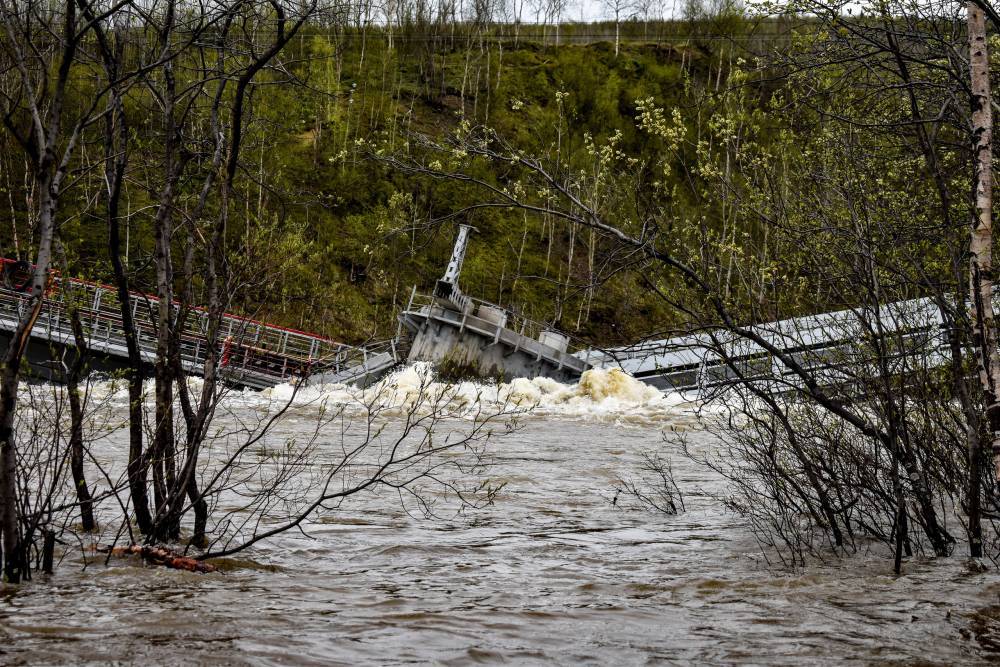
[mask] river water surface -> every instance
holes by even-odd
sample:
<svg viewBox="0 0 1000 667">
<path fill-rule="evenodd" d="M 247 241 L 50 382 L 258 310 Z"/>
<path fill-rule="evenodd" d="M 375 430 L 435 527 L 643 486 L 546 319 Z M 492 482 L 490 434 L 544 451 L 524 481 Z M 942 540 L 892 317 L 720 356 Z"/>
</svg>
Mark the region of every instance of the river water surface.
<svg viewBox="0 0 1000 667">
<path fill-rule="evenodd" d="M 364 498 L 315 519 L 302 533 L 286 533 L 252 551 L 253 563 L 207 576 L 146 566 L 135 560 L 117 559 L 85 568 L 69 556 L 52 575 L 4 592 L 0 605 L 0 664 L 421 664 L 826 664 L 848 660 L 857 664 L 985 664 L 1000 657 L 1000 577 L 968 572 L 961 558 L 907 561 L 904 577 L 893 577 L 889 561 L 871 555 L 793 572 L 766 565 L 751 535 L 715 498 L 725 487 L 710 471 L 681 456 L 672 457 L 676 479 L 685 494 L 686 512 L 674 517 L 612 504 L 615 479 L 635 475 L 642 452 L 663 447 L 663 429 L 686 430 L 694 450 L 710 451 L 714 444 L 688 405 L 646 394 L 639 396 L 578 396 L 524 417 L 521 431 L 491 444 L 497 461 L 489 476 L 507 483 L 496 505 L 445 520 L 409 516 L 392 497 Z M 294 420 L 279 428 L 298 429 Z"/>
</svg>

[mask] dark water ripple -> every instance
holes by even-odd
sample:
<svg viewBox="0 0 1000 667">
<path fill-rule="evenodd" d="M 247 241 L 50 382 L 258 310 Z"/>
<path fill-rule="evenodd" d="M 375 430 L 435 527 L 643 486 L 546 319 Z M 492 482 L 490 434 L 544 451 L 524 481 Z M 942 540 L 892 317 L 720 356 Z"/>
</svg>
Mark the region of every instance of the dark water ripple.
<svg viewBox="0 0 1000 667">
<path fill-rule="evenodd" d="M 889 563 L 872 557 L 795 572 L 768 569 L 757 557 L 753 539 L 703 491 L 720 490 L 711 474 L 678 457 L 674 467 L 682 488 L 690 490 L 687 513 L 676 518 L 620 510 L 607 502 L 615 475 L 633 470 L 642 449 L 661 445 L 660 429 L 565 420 L 529 420 L 523 434 L 500 443 L 497 474 L 509 482 L 502 499 L 491 509 L 451 522 L 412 520 L 387 500 L 370 499 L 318 519 L 309 527 L 309 536 L 285 535 L 253 556 L 273 567 L 240 569 L 208 576 L 145 567 L 123 560 L 81 569 L 68 561 L 52 576 L 0 596 L 0 664 L 345 664 L 564 664 L 568 665 L 731 664 L 803 665 L 842 662 L 884 665 L 987 664 L 1000 657 L 1000 577 L 966 572 L 961 558 L 911 561 L 903 578 L 892 577 Z M 707 435 L 694 433 L 695 446 L 711 447 Z"/>
</svg>

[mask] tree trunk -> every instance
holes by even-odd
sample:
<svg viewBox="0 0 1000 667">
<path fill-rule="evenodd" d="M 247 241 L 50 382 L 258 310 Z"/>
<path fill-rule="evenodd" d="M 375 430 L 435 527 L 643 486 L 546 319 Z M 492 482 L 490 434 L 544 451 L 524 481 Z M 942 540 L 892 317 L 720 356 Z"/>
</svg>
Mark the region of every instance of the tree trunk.
<svg viewBox="0 0 1000 667">
<path fill-rule="evenodd" d="M 131 297 L 128 277 L 122 258 L 122 244 L 120 230 L 119 205 L 125 169 L 125 151 L 119 151 L 116 159 L 107 163 L 106 181 L 109 190 L 106 217 L 108 228 L 108 250 L 113 270 L 129 361 L 128 383 L 129 387 L 129 455 L 127 473 L 133 509 L 139 530 L 145 535 L 152 531 L 152 519 L 149 508 L 146 468 L 143 449 L 143 387 L 144 363 L 140 352 L 132 308 L 134 302 Z M 114 133 L 116 128 L 123 138 L 127 136 L 124 114 L 120 110 L 108 119 L 105 150 L 107 156 L 116 155 Z"/>
<path fill-rule="evenodd" d="M 998 479 L 1000 479 L 1000 398 L 997 393 L 1000 386 L 1000 353 L 998 349 L 993 305 L 992 224 L 992 115 L 989 65 L 984 13 L 973 1 L 967 4 L 972 117 L 973 177 L 974 206 L 970 244 L 970 299 L 972 306 L 973 331 L 980 381 L 984 394 L 993 460 Z M 970 457 L 977 458 L 979 453 L 970 451 Z"/>
<path fill-rule="evenodd" d="M 14 421 L 20 375 L 20 365 L 30 337 L 30 333 L 41 311 L 51 258 L 54 223 L 53 219 L 55 203 L 51 190 L 53 184 L 45 170 L 36 175 L 39 191 L 38 250 L 32 282 L 30 307 L 26 310 L 13 334 L 5 355 L 0 390 L 0 529 L 2 533 L 5 578 L 8 583 L 19 583 L 27 568 L 27 555 L 22 545 L 17 509 L 17 472 Z"/>
<path fill-rule="evenodd" d="M 157 349 L 155 367 L 155 425 L 152 449 L 154 461 L 153 468 L 156 509 L 156 524 L 155 531 L 157 539 L 170 540 L 176 539 L 179 533 L 179 518 L 172 508 L 170 500 L 176 496 L 175 454 L 173 398 L 173 382 L 172 347 L 174 322 L 173 291 L 173 271 L 171 247 L 172 239 L 170 207 L 173 206 L 174 184 L 180 173 L 173 168 L 176 157 L 168 152 L 166 182 L 154 223 L 155 243 L 154 257 L 156 269 L 157 295 Z M 168 140 L 167 144 L 169 152 L 175 142 Z"/>
<path fill-rule="evenodd" d="M 78 306 L 74 294 L 64 292 L 63 298 L 69 300 L 69 315 L 74 336 L 75 356 L 66 377 L 71 417 L 71 427 L 69 443 L 71 471 L 80 511 L 82 528 L 86 531 L 93 531 L 96 526 L 93 509 L 93 499 L 88 487 L 84 471 L 83 423 L 84 415 L 83 403 L 80 396 L 79 381 L 86 365 L 87 346 Z M 64 274 L 68 275 L 64 258 L 63 267 Z"/>
</svg>

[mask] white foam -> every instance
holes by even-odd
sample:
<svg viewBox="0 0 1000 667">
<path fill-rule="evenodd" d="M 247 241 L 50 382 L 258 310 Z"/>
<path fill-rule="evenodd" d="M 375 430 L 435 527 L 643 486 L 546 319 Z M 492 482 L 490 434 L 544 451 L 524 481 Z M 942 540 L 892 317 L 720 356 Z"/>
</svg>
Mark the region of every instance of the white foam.
<svg viewBox="0 0 1000 667">
<path fill-rule="evenodd" d="M 272 410 L 290 402 L 292 408 L 308 411 L 316 406 L 337 407 L 348 413 L 361 413 L 373 407 L 389 417 L 417 407 L 419 411 L 447 404 L 452 416 L 473 415 L 486 410 L 504 409 L 524 412 L 526 416 L 540 416 L 605 422 L 646 424 L 691 422 L 695 417 L 695 404 L 679 393 L 661 391 L 636 379 L 618 368 L 586 370 L 577 383 L 561 383 L 547 377 L 519 378 L 507 383 L 464 382 L 450 383 L 441 381 L 430 364 L 419 362 L 399 369 L 366 389 L 337 383 L 318 383 L 299 386 L 284 384 L 263 391 L 245 390 L 229 390 L 223 401 L 233 407 L 240 406 L 254 410 Z M 128 404 L 127 381 L 97 381 L 91 387 L 92 396 L 116 404 Z M 201 378 L 188 378 L 189 386 L 193 396 L 201 394 Z M 151 400 L 152 386 L 144 387 L 147 399 Z"/>
<path fill-rule="evenodd" d="M 524 411 L 528 414 L 616 422 L 650 423 L 694 416 L 694 404 L 678 393 L 665 393 L 630 376 L 619 369 L 592 369 L 585 372 L 577 383 L 565 384 L 546 377 L 519 378 L 507 383 L 484 383 L 472 382 L 450 383 L 440 381 L 430 364 L 420 362 L 402 368 L 366 389 L 336 384 L 317 384 L 295 389 L 287 384 L 257 394 L 262 401 L 286 401 L 294 398 L 293 403 L 303 405 L 319 401 L 342 406 L 347 410 L 378 406 L 381 411 L 404 411 L 419 405 L 448 403 L 452 410 L 474 413 L 487 409 L 504 407 Z"/>
</svg>

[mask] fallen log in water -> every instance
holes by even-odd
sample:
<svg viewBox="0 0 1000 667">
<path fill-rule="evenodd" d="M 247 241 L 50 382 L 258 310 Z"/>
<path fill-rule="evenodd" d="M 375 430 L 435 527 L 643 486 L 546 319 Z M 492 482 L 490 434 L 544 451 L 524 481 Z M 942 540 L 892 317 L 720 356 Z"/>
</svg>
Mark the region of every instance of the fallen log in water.
<svg viewBox="0 0 1000 667">
<path fill-rule="evenodd" d="M 170 568 L 195 572 L 213 572 L 217 570 L 215 566 L 190 557 L 179 555 L 164 548 L 145 545 L 132 544 L 127 546 L 109 547 L 99 547 L 98 551 L 109 552 L 114 556 L 138 555 L 150 562 Z"/>
</svg>

